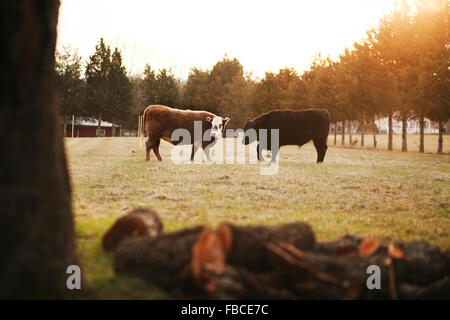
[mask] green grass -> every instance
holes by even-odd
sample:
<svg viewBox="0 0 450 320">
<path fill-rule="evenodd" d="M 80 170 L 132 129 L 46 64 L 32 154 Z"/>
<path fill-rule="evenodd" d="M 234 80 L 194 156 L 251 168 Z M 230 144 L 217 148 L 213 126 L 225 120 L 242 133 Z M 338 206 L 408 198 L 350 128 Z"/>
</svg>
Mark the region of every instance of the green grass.
<svg viewBox="0 0 450 320">
<path fill-rule="evenodd" d="M 94 298 L 171 298 L 156 287 L 136 279 L 114 276 L 111 255 L 103 253 L 100 246 L 101 237 L 116 218 L 137 207 L 153 207 L 164 221 L 164 230 L 168 231 L 199 224 L 216 225 L 222 221 L 244 224 L 274 224 L 293 221 L 306 221 L 313 227 L 320 242 L 348 234 L 377 237 L 383 240 L 407 241 L 423 239 L 450 250 L 450 155 L 443 155 L 378 151 L 363 149 L 329 147 L 324 164 L 315 165 L 316 154 L 312 144 L 299 147 L 283 147 L 280 152 L 280 167 L 277 175 L 261 176 L 258 165 L 216 164 L 175 165 L 170 160 L 171 145 L 161 142 L 162 162 L 157 162 L 153 152 L 149 163 L 144 162 L 144 151 L 139 148 L 138 138 L 82 138 L 66 140 L 72 185 L 78 249 L 82 270 Z M 448 138 L 443 151 L 449 151 Z M 198 152 L 195 158 L 200 159 L 203 153 Z"/>
</svg>

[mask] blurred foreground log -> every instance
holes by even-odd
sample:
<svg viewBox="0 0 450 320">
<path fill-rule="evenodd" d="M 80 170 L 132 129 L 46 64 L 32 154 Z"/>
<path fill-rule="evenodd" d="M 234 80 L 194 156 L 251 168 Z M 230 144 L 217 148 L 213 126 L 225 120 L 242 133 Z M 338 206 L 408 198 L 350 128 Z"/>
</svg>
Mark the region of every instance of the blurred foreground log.
<svg viewBox="0 0 450 320">
<path fill-rule="evenodd" d="M 384 244 L 375 239 L 365 239 L 349 236 L 327 243 L 316 243 L 314 234 L 307 224 L 297 222 L 275 226 L 238 226 L 224 222 L 215 229 L 200 226 L 169 233 L 163 233 L 155 238 L 138 238 L 122 240 L 115 251 L 115 269 L 117 273 L 136 276 L 158 284 L 180 298 L 250 299 L 345 299 L 450 298 L 450 257 L 448 252 L 422 241 L 399 244 L 395 243 Z M 380 289 L 369 289 L 367 283 L 371 273 L 367 271 L 369 266 L 378 266 L 380 271 Z"/>
<path fill-rule="evenodd" d="M 270 268 L 267 257 L 268 252 L 266 246 L 267 243 L 283 241 L 290 244 L 302 250 L 312 250 L 315 245 L 315 236 L 310 226 L 305 223 L 298 222 L 274 226 L 238 226 L 230 224 L 222 224 L 230 229 L 233 239 L 230 251 L 228 255 L 228 263 L 232 265 L 241 265 L 253 271 L 262 271 Z"/>
<path fill-rule="evenodd" d="M 185 278 L 185 273 L 189 268 L 192 255 L 192 248 L 203 228 L 201 225 L 197 227 L 187 228 L 177 232 L 164 233 L 155 239 L 149 238 L 137 238 L 124 240 L 117 248 L 115 252 L 114 261 L 115 271 L 120 274 L 126 274 L 140 277 L 164 286 L 175 287 Z"/>
<path fill-rule="evenodd" d="M 106 251 L 114 250 L 120 242 L 127 238 L 140 237 L 156 238 L 163 230 L 163 225 L 158 215 L 153 210 L 149 209 L 137 208 L 126 215 L 118 219 L 108 231 L 104 234 L 102 241 L 103 249 Z"/>
</svg>

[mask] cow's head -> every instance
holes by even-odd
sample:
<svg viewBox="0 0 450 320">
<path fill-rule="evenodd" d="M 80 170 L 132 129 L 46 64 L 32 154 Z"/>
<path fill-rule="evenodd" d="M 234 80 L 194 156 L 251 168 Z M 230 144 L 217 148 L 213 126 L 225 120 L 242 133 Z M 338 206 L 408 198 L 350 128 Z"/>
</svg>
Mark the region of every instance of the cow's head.
<svg viewBox="0 0 450 320">
<path fill-rule="evenodd" d="M 219 117 L 221 116 L 217 116 L 212 118 L 211 117 L 207 117 L 207 121 L 211 123 L 211 137 L 214 138 L 218 139 L 222 137 L 224 135 L 225 131 L 227 125 L 230 120 L 231 119 L 227 117 L 225 118 Z"/>
<path fill-rule="evenodd" d="M 253 142 L 258 139 L 258 135 L 257 137 L 259 126 L 258 127 L 258 122 L 257 120 L 253 120 L 249 118 L 245 122 L 243 128 L 244 126 L 244 136 L 242 140 L 243 144 L 247 145 Z M 252 132 L 251 131 L 253 130 L 249 130 L 252 129 L 256 131 Z"/>
</svg>

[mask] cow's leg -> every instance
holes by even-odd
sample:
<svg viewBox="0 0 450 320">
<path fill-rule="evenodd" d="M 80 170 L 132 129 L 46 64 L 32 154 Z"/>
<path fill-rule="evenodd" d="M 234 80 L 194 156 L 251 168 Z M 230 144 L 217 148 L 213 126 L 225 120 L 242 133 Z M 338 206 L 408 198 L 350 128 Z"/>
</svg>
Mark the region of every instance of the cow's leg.
<svg viewBox="0 0 450 320">
<path fill-rule="evenodd" d="M 317 163 L 319 163 L 323 162 L 327 149 L 326 139 L 317 139 L 313 141 L 313 142 L 317 152 Z"/>
<path fill-rule="evenodd" d="M 158 139 L 157 139 L 153 145 L 153 150 L 158 160 L 158 161 L 162 161 L 162 158 L 159 152 L 160 141 L 162 140 Z"/>
<path fill-rule="evenodd" d="M 210 162 L 212 161 L 210 157 L 210 150 L 216 143 L 217 142 L 216 139 L 212 138 L 211 141 L 203 141 L 201 145 L 206 156 L 208 162 Z"/>
<path fill-rule="evenodd" d="M 276 158 L 278 154 L 279 148 L 272 148 L 271 153 L 272 151 L 271 158 L 271 162 L 274 163 L 276 162 Z"/>
<path fill-rule="evenodd" d="M 210 153 L 210 145 L 209 145 L 204 148 L 203 149 L 206 156 L 208 162 L 211 162 Z"/>
<path fill-rule="evenodd" d="M 191 161 L 194 161 L 194 157 L 196 152 L 198 149 L 198 148 L 194 143 L 192 146 L 191 159 Z"/>
<path fill-rule="evenodd" d="M 262 154 L 262 150 L 263 151 L 261 147 L 260 148 L 260 144 L 258 144 L 257 147 L 257 156 L 259 161 L 261 162 L 265 162 L 264 158 Z"/>
<path fill-rule="evenodd" d="M 279 150 L 279 146 L 273 146 L 270 144 L 269 143 L 266 149 L 269 151 L 271 151 L 271 162 L 274 163 L 276 162 L 276 158 L 278 154 Z"/>
<path fill-rule="evenodd" d="M 151 137 L 148 137 L 146 143 L 146 161 L 149 161 L 150 159 L 150 152 L 153 146 L 151 141 L 150 138 Z"/>
</svg>

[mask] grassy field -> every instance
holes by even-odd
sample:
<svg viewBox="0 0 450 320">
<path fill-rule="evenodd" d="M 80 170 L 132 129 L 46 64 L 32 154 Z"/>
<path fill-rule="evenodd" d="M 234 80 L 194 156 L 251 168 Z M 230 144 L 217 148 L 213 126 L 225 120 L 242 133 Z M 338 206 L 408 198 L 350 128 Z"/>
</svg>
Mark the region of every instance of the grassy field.
<svg viewBox="0 0 450 320">
<path fill-rule="evenodd" d="M 319 241 L 328 240 L 348 234 L 376 237 L 385 240 L 409 241 L 416 239 L 424 239 L 450 250 L 450 172 L 449 139 L 445 139 L 445 155 L 391 152 L 352 148 L 330 147 L 323 164 L 315 165 L 316 153 L 311 143 L 301 147 L 283 147 L 280 152 L 280 166 L 278 174 L 270 176 L 260 175 L 259 165 L 217 164 L 176 165 L 170 161 L 171 146 L 165 142 L 160 143 L 163 162 L 157 162 L 153 152 L 149 163 L 144 162 L 144 150 L 139 148 L 138 138 L 70 138 L 65 140 L 73 189 L 73 201 L 78 249 L 83 274 L 89 286 L 88 293 L 95 298 L 171 298 L 155 287 L 136 279 L 115 276 L 112 267 L 112 256 L 101 251 L 101 237 L 116 218 L 137 207 L 152 207 L 160 214 L 166 231 L 199 224 L 215 225 L 224 220 L 241 224 L 274 224 L 293 221 L 304 221 L 312 225 Z M 199 151 L 195 157 L 203 157 Z"/>
</svg>

